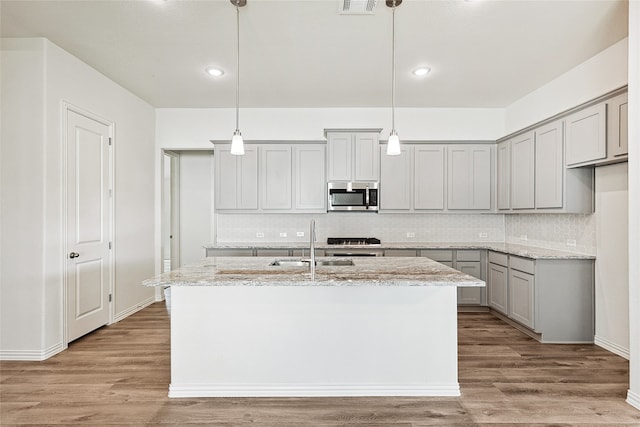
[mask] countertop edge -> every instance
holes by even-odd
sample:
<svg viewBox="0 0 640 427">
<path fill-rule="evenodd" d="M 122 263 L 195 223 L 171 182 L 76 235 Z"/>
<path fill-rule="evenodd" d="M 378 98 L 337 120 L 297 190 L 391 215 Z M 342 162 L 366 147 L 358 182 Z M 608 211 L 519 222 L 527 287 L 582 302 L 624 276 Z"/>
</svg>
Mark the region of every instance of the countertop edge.
<svg viewBox="0 0 640 427">
<path fill-rule="evenodd" d="M 398 249 L 417 250 L 459 249 L 464 250 L 476 249 L 481 250 L 488 250 L 533 259 L 555 259 L 596 260 L 596 255 L 531 246 L 490 242 L 428 242 L 415 244 L 404 242 L 391 242 L 377 245 L 356 246 L 352 245 L 328 245 L 324 243 L 317 244 L 316 248 L 321 250 L 332 249 L 365 249 L 388 250 Z M 237 243 L 229 242 L 202 246 L 206 249 L 306 249 L 309 245 L 300 243 L 280 243 L 276 242 L 266 243 Z"/>
</svg>

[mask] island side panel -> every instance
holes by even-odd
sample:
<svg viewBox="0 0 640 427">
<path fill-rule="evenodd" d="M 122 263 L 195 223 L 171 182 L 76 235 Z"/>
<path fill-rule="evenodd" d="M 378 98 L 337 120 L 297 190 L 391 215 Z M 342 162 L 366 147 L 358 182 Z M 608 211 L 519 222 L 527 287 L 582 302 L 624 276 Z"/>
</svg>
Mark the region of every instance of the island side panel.
<svg viewBox="0 0 640 427">
<path fill-rule="evenodd" d="M 171 337 L 171 374 L 170 397 L 266 396 L 458 396 L 456 286 L 365 286 L 339 287 L 311 286 L 177 286 L 172 288 Z"/>
</svg>

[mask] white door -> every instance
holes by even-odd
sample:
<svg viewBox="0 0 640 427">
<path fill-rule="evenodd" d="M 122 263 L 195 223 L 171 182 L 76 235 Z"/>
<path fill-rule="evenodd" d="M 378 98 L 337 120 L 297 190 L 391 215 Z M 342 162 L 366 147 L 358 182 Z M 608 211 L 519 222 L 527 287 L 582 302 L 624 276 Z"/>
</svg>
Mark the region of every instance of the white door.
<svg viewBox="0 0 640 427">
<path fill-rule="evenodd" d="M 111 216 L 110 201 L 110 165 L 109 126 L 69 110 L 67 114 L 67 204 L 67 336 L 69 342 L 109 322 L 109 307 L 111 275 L 109 245 Z"/>
</svg>

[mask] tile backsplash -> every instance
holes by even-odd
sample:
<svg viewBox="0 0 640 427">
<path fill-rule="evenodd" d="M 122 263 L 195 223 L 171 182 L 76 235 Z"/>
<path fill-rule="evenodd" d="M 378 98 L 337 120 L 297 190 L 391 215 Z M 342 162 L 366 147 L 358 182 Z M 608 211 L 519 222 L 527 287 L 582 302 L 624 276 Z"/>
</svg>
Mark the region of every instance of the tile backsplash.
<svg viewBox="0 0 640 427">
<path fill-rule="evenodd" d="M 524 244 L 532 246 L 575 252 L 579 252 L 594 255 L 596 254 L 596 223 L 594 214 L 518 214 L 505 216 L 505 231 L 507 243 Z"/>
<path fill-rule="evenodd" d="M 591 214 L 523 214 L 511 215 L 489 214 L 409 214 L 339 213 L 323 214 L 217 214 L 214 243 L 308 242 L 310 220 L 315 218 L 317 241 L 326 241 L 326 237 L 375 237 L 386 243 L 395 242 L 505 242 L 596 255 L 595 215 Z"/>
<path fill-rule="evenodd" d="M 326 237 L 375 237 L 384 242 L 474 242 L 478 241 L 505 242 L 504 215 L 480 214 L 392 214 L 353 213 L 308 214 L 217 214 L 216 219 L 217 243 L 244 242 L 308 242 L 309 222 L 315 218 L 317 241 L 326 241 Z M 298 232 L 304 233 L 304 236 L 297 236 Z"/>
</svg>

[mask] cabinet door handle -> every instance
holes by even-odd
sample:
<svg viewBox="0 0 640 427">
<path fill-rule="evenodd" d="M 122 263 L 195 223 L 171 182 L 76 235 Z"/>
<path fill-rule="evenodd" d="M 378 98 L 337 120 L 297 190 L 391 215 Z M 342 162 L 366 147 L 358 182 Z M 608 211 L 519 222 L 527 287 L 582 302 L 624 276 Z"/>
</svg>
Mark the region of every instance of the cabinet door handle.
<svg viewBox="0 0 640 427">
<path fill-rule="evenodd" d="M 72 258 L 76 258 L 80 256 L 80 254 L 76 252 L 72 252 L 69 254 L 69 258 L 74 259 Z"/>
</svg>

